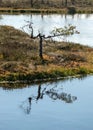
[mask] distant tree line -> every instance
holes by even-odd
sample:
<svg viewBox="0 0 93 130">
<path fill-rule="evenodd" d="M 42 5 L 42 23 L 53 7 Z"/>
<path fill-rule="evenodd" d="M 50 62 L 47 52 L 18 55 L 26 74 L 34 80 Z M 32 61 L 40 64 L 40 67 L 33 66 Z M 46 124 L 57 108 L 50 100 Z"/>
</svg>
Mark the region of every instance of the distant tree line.
<svg viewBox="0 0 93 130">
<path fill-rule="evenodd" d="M 55 7 L 58 8 L 56 7 L 60 8 L 58 7 L 62 8 L 60 7 L 75 6 L 82 6 L 80 7 L 85 6 L 92 6 L 93 4 L 93 0 L 0 0 L 0 6 L 5 7 L 15 7 L 16 8 L 20 7 L 23 8 L 21 7 L 26 8 L 34 7 L 37 8 L 42 8 Z"/>
</svg>

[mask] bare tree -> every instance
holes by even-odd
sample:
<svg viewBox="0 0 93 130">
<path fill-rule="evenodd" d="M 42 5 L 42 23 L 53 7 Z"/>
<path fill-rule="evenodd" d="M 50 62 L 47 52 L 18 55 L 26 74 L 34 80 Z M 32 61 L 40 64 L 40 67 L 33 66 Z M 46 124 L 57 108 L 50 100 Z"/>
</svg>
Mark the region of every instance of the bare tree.
<svg viewBox="0 0 93 130">
<path fill-rule="evenodd" d="M 2 3 L 2 0 L 0 0 L 0 7 Z"/>
<path fill-rule="evenodd" d="M 64 1 L 63 0 L 61 1 L 62 7 L 64 5 Z"/>
<path fill-rule="evenodd" d="M 71 2 L 74 6 L 75 4 L 75 0 L 71 0 Z"/>
<path fill-rule="evenodd" d="M 67 7 L 68 1 L 69 0 L 65 0 L 65 7 Z"/>
<path fill-rule="evenodd" d="M 41 0 L 41 4 L 44 4 L 44 0 Z"/>
<path fill-rule="evenodd" d="M 32 8 L 33 6 L 33 0 L 30 0 L 30 4 Z"/>
<path fill-rule="evenodd" d="M 50 39 L 51 37 L 51 39 L 55 37 L 59 37 L 66 36 L 66 37 L 74 34 L 78 34 L 80 33 L 76 30 L 76 26 L 73 26 L 69 24 L 68 26 L 64 26 L 64 28 L 56 28 L 53 30 L 52 30 L 50 35 L 46 36 L 40 33 L 40 31 L 35 37 L 33 34 L 33 29 L 34 31 L 32 24 L 32 22 L 29 22 L 28 26 L 29 24 L 28 28 L 29 27 L 31 31 L 30 37 L 33 39 L 39 38 L 39 56 L 42 60 L 43 58 L 43 45 L 42 47 L 43 43 L 43 40 Z"/>
</svg>

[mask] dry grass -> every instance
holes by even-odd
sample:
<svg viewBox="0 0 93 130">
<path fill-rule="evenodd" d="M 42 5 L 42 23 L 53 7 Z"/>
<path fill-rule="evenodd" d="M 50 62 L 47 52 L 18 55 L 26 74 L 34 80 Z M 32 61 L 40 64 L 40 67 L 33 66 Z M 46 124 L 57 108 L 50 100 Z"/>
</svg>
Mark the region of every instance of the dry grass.
<svg viewBox="0 0 93 130">
<path fill-rule="evenodd" d="M 36 40 L 31 39 L 29 36 L 21 31 L 17 30 L 12 27 L 6 26 L 0 26 L 0 77 L 6 77 L 9 75 L 13 74 L 13 76 L 12 77 L 20 75 L 26 75 L 30 74 L 30 78 L 33 75 L 32 79 L 36 77 L 40 78 L 39 77 L 43 78 L 43 77 L 47 78 L 47 76 L 51 77 L 60 76 L 65 76 L 70 75 L 74 75 L 80 73 L 88 73 L 93 72 L 93 48 L 87 47 L 89 46 L 84 46 L 77 44 L 61 42 L 57 43 L 54 43 L 50 41 L 44 42 L 43 43 L 43 60 L 40 59 L 38 55 L 39 46 L 38 41 L 39 43 L 38 39 Z"/>
</svg>

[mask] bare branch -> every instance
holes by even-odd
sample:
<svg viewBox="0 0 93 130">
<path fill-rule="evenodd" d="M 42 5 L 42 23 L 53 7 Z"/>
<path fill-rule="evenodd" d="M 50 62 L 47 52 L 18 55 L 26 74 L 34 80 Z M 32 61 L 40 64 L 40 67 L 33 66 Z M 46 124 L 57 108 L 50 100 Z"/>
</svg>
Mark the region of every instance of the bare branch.
<svg viewBox="0 0 93 130">
<path fill-rule="evenodd" d="M 51 31 L 51 35 L 46 36 L 41 34 L 39 31 L 38 34 L 35 36 L 33 36 L 33 28 L 32 24 L 34 23 L 27 21 L 25 22 L 29 23 L 21 28 L 25 29 L 23 28 L 28 27 L 30 30 L 30 38 L 34 39 L 39 38 L 39 55 L 42 60 L 43 58 L 42 52 L 43 54 L 42 47 L 43 49 L 42 44 L 44 39 L 47 39 L 61 36 L 66 36 L 66 37 L 71 35 L 78 34 L 80 33 L 76 30 L 76 26 L 73 26 L 69 24 L 70 25 L 63 27 L 65 28 L 55 28 L 55 29 Z"/>
</svg>

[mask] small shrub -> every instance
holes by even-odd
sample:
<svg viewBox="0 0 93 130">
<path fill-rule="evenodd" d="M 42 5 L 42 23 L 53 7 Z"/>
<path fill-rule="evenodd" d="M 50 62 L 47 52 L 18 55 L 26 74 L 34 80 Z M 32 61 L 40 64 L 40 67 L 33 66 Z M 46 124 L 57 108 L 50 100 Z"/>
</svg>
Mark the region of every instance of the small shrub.
<svg viewBox="0 0 93 130">
<path fill-rule="evenodd" d="M 78 72 L 78 74 L 85 75 L 89 73 L 89 71 L 85 68 L 80 68 Z"/>
<path fill-rule="evenodd" d="M 68 14 L 75 14 L 76 12 L 76 11 L 75 7 L 68 7 Z"/>
</svg>

